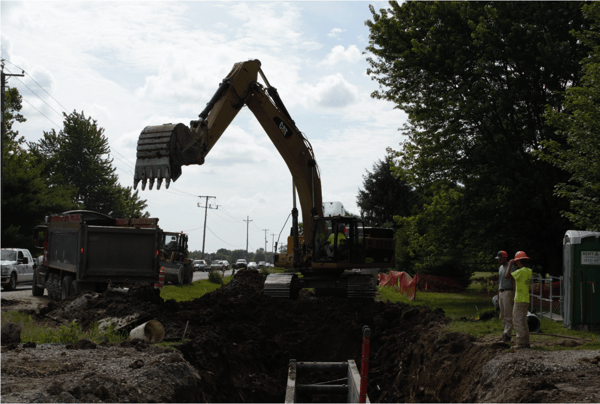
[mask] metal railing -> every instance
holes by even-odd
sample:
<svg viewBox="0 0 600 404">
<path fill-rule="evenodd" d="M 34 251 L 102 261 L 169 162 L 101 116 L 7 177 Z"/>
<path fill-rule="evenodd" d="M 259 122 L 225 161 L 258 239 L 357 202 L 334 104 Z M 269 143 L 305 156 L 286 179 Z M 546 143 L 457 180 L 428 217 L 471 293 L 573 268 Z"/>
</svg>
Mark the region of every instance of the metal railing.
<svg viewBox="0 0 600 404">
<path fill-rule="evenodd" d="M 560 282 L 559 295 L 558 294 L 559 302 L 559 312 L 561 317 L 564 317 L 563 308 L 563 295 L 562 291 L 564 284 L 563 280 L 563 276 L 558 277 L 552 276 L 547 277 L 533 277 L 530 287 L 530 297 L 534 297 L 538 299 L 540 306 L 540 312 L 544 311 L 543 310 L 543 302 L 549 302 L 549 311 L 551 321 L 554 312 L 553 307 L 554 300 L 553 291 L 553 283 L 557 281 Z M 548 283 L 549 294 L 548 298 L 543 298 L 544 283 Z M 539 295 L 534 294 L 534 283 L 539 284 Z M 530 311 L 534 311 L 534 304 L 533 299 L 530 299 Z"/>
</svg>

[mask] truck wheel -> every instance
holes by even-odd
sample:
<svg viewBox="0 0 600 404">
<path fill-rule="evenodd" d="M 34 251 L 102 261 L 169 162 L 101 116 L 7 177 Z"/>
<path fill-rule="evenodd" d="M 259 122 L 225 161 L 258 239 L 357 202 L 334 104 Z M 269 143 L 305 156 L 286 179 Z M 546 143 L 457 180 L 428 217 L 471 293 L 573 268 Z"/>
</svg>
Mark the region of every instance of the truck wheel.
<svg viewBox="0 0 600 404">
<path fill-rule="evenodd" d="M 183 270 L 184 272 L 184 276 L 183 283 L 186 284 L 191 284 L 193 279 L 193 268 L 189 266 L 184 266 Z"/>
<path fill-rule="evenodd" d="M 16 273 L 13 272 L 10 277 L 10 280 L 8 284 L 4 285 L 4 289 L 8 291 L 12 291 L 12 290 L 16 289 L 17 281 Z"/>
<path fill-rule="evenodd" d="M 37 268 L 34 272 L 32 288 L 32 295 L 35 296 L 43 296 L 44 292 L 44 288 L 40 288 L 38 285 L 38 271 Z"/>
<path fill-rule="evenodd" d="M 176 284 L 180 285 L 183 284 L 184 280 L 184 275 L 185 277 L 184 270 L 183 266 L 181 266 L 178 271 L 177 275 L 177 279 Z"/>
<path fill-rule="evenodd" d="M 73 277 L 71 276 L 65 276 L 62 280 L 62 288 L 61 300 L 64 300 L 68 298 L 72 293 L 72 289 Z"/>
</svg>

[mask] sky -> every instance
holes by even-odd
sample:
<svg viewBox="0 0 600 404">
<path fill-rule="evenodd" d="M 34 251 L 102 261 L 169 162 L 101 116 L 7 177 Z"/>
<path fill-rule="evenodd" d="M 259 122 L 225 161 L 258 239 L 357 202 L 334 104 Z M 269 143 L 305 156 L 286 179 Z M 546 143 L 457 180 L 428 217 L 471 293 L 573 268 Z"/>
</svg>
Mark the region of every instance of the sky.
<svg viewBox="0 0 600 404">
<path fill-rule="evenodd" d="M 270 84 L 277 89 L 290 114 L 312 146 L 320 169 L 324 202 L 341 202 L 349 213 L 360 214 L 356 199 L 365 174 L 373 169 L 373 164 L 386 156 L 386 148 L 398 149 L 404 137 L 399 130 L 408 118 L 390 102 L 370 97 L 379 86 L 367 73 L 368 29 L 364 22 L 370 19 L 369 3 L 377 10 L 388 7 L 388 2 L 343 1 L 269 2 L 174 1 L 67 1 L 1 1 L 1 51 L 6 73 L 25 73 L 25 77 L 11 77 L 7 85 L 18 88 L 24 99 L 22 113 L 28 121 L 12 126 L 31 143 L 39 140 L 45 131 L 62 129 L 63 113 L 83 112 L 104 128 L 121 186 L 132 186 L 138 136 L 145 126 L 181 122 L 187 124 L 198 116 L 235 63 L 257 58 Z M 166 231 L 183 231 L 189 235 L 189 251 L 202 250 L 206 199 L 199 196 L 214 196 L 207 211 L 205 253 L 216 252 L 218 248 L 247 249 L 254 252 L 259 248 L 273 249 L 273 241 L 286 242 L 292 220 L 286 222 L 293 206 L 291 175 L 285 163 L 248 108 L 244 107 L 207 156 L 204 165 L 183 166 L 181 177 L 168 188 L 139 190 L 139 197 L 147 201 L 149 216 L 159 218 L 159 226 Z"/>
</svg>

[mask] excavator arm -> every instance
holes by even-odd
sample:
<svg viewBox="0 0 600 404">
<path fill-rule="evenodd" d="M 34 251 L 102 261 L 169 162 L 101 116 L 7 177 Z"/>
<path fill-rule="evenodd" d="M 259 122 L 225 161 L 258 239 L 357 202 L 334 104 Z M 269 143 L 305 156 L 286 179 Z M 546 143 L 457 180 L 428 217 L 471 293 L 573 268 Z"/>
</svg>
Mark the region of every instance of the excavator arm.
<svg viewBox="0 0 600 404">
<path fill-rule="evenodd" d="M 183 165 L 204 164 L 207 155 L 243 106 L 247 106 L 255 116 L 283 158 L 292 175 L 295 188 L 298 192 L 302 215 L 305 243 L 310 245 L 312 234 L 312 216 L 323 217 L 320 174 L 311 145 L 296 126 L 282 102 L 275 88 L 270 86 L 260 67 L 260 60 L 251 60 L 235 64 L 232 70 L 220 84 L 217 91 L 200 115 L 198 120 L 191 121 L 190 127 L 183 124 L 167 124 L 145 127 L 138 140 L 137 157 L 134 178 L 134 189 L 141 181 L 143 190 L 148 182 L 150 190 L 157 181 L 157 190 L 165 180 L 167 189 L 172 181 L 176 181 L 181 174 Z M 260 74 L 266 86 L 261 85 L 257 80 Z"/>
</svg>

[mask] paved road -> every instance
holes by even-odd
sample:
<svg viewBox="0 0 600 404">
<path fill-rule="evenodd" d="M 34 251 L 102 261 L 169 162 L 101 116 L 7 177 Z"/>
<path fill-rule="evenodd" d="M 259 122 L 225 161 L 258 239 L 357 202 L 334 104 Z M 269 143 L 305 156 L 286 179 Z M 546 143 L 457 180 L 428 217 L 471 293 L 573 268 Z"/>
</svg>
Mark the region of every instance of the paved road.
<svg viewBox="0 0 600 404">
<path fill-rule="evenodd" d="M 195 272 L 193 277 L 193 281 L 195 281 L 203 279 L 208 279 L 209 272 L 206 272 L 198 271 L 196 272 Z M 232 274 L 232 270 L 229 270 L 225 271 L 225 276 L 231 276 Z"/>
</svg>

